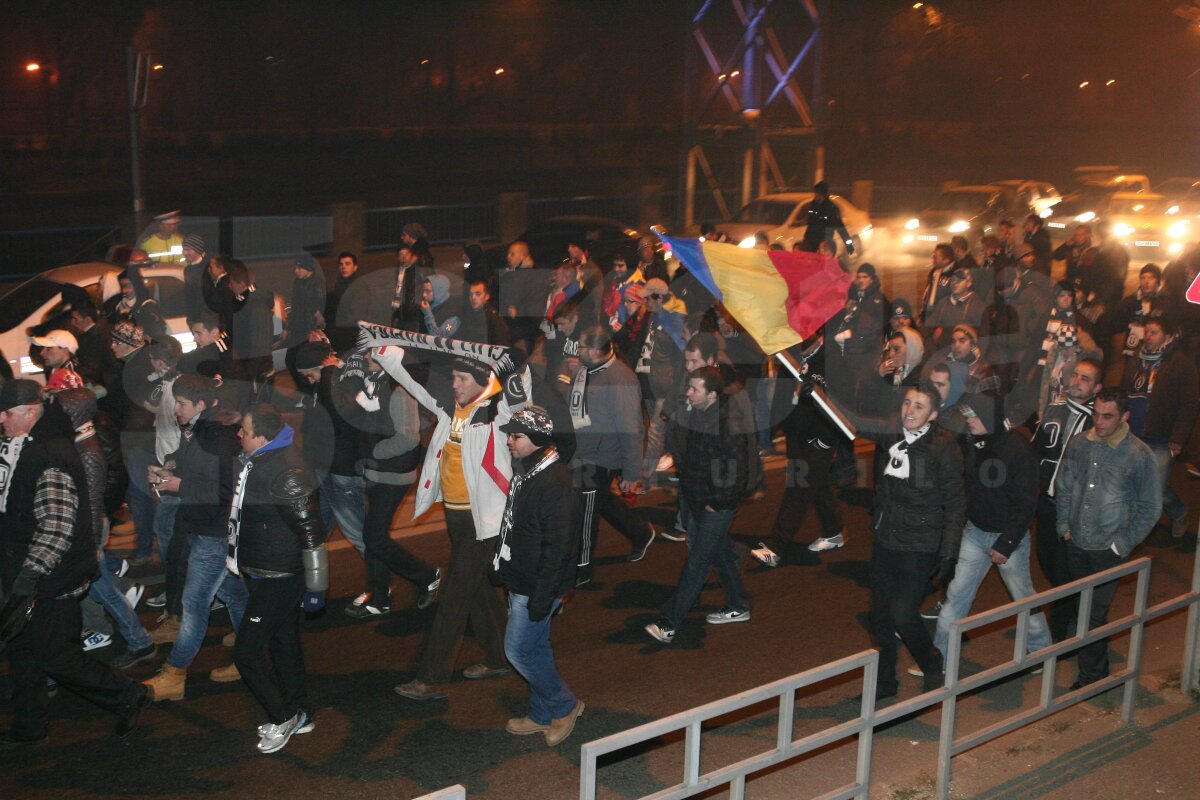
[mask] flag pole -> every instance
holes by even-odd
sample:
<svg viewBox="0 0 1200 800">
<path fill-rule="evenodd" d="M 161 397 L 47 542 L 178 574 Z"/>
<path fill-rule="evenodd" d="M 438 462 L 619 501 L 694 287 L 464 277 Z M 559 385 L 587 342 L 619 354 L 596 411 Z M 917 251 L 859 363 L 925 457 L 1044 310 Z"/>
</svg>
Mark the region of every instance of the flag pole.
<svg viewBox="0 0 1200 800">
<path fill-rule="evenodd" d="M 856 438 L 856 428 L 840 409 L 834 400 L 830 398 L 820 385 L 808 377 L 803 367 L 796 358 L 786 351 L 780 351 L 775 354 L 776 358 L 794 377 L 802 386 L 811 387 L 809 391 L 812 400 L 831 423 L 835 425 L 845 437 L 852 441 Z"/>
</svg>

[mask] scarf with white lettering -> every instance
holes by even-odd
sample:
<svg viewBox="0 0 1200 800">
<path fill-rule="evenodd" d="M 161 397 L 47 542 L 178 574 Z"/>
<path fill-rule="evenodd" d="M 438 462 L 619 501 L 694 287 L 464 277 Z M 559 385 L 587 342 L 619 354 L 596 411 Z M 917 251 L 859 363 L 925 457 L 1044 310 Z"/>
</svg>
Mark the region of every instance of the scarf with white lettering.
<svg viewBox="0 0 1200 800">
<path fill-rule="evenodd" d="M 0 512 L 7 512 L 7 499 L 12 477 L 17 465 L 21 451 L 28 440 L 28 435 L 24 435 L 0 441 Z"/>
</svg>

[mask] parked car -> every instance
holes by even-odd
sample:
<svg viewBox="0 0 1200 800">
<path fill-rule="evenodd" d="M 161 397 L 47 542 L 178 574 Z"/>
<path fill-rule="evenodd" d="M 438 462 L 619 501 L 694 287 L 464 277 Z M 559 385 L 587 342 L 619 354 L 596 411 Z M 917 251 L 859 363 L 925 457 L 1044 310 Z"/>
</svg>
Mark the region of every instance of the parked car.
<svg viewBox="0 0 1200 800">
<path fill-rule="evenodd" d="M 717 224 L 718 230 L 728 235 L 733 242 L 752 248 L 757 232 L 764 232 L 772 244 L 777 243 L 790 250 L 795 242 L 802 241 L 806 230 L 805 216 L 815 194 L 809 192 L 789 192 L 767 195 L 751 202 L 738 211 L 729 221 Z M 862 258 L 871 241 L 873 229 L 869 215 L 839 195 L 831 195 L 830 199 L 837 205 L 855 248 L 854 259 Z M 839 237 L 835 237 L 839 257 L 844 256 L 844 245 Z"/>
<path fill-rule="evenodd" d="M 1005 184 L 960 185 L 949 187 L 927 208 L 905 222 L 901 242 L 909 249 L 929 250 L 934 245 L 941 242 L 948 243 L 954 235 L 963 235 L 973 244 L 992 231 L 1001 220 L 1008 219 L 1018 223 L 1035 210 L 1028 191 L 1019 191 L 1020 187 Z"/>
<path fill-rule="evenodd" d="M 29 357 L 29 329 L 59 315 L 62 310 L 61 290 L 64 285 L 72 284 L 85 288 L 99 309 L 107 299 L 119 293 L 117 276 L 123 270 L 120 266 L 105 262 L 88 262 L 48 270 L 22 283 L 0 299 L 0 349 L 16 375 L 42 380 L 42 368 Z M 187 325 L 182 266 L 156 264 L 141 269 L 147 288 L 156 302 L 172 336 L 179 340 L 185 353 L 196 347 Z M 276 294 L 274 329 L 277 336 L 282 329 L 283 300 Z M 277 368 L 282 369 L 282 351 L 276 351 Z"/>
<path fill-rule="evenodd" d="M 574 240 L 584 239 L 592 242 L 589 256 L 606 271 L 617 253 L 635 260 L 639 232 L 618 220 L 602 217 L 579 215 L 570 215 L 550 218 L 533 225 L 518 238 L 528 244 L 535 264 L 542 267 L 555 266 L 567 258 L 567 244 Z M 506 259 L 509 242 L 486 249 L 485 255 L 490 266 L 497 271 L 507 268 Z"/>
</svg>

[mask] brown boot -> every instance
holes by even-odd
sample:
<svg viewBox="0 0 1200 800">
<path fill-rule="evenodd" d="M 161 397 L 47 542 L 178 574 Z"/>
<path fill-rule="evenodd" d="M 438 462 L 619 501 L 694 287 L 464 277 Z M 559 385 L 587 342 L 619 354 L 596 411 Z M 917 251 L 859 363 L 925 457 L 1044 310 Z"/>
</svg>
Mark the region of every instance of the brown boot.
<svg viewBox="0 0 1200 800">
<path fill-rule="evenodd" d="M 233 682 L 241 679 L 240 673 L 236 664 L 232 663 L 226 666 L 214 669 L 210 672 L 210 679 L 215 682 Z"/>
<path fill-rule="evenodd" d="M 143 683 L 147 687 L 155 701 L 172 700 L 183 700 L 185 695 L 185 688 L 187 673 L 186 669 L 176 667 L 165 663 L 159 673 Z"/>
<path fill-rule="evenodd" d="M 578 701 L 574 709 L 565 716 L 551 721 L 549 728 L 545 733 L 546 742 L 551 746 L 556 746 L 568 737 L 574 729 L 577 718 L 583 713 L 585 707 L 583 701 Z"/>
<path fill-rule="evenodd" d="M 506 726 L 506 730 L 511 734 L 518 735 L 529 735 L 539 733 L 547 733 L 550 729 L 550 725 L 540 724 L 535 722 L 527 716 L 526 717 L 509 719 Z"/>
<path fill-rule="evenodd" d="M 180 617 L 173 615 L 168 615 L 155 629 L 149 632 L 150 640 L 156 644 L 171 643 L 176 641 L 180 627 Z"/>
</svg>

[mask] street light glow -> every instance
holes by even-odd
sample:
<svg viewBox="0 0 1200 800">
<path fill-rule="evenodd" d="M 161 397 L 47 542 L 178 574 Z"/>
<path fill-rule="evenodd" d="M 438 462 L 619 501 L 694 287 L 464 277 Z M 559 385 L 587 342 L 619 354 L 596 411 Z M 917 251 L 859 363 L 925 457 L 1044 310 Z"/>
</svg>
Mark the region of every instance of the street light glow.
<svg viewBox="0 0 1200 800">
<path fill-rule="evenodd" d="M 505 69 L 503 67 L 499 67 L 494 70 L 494 74 L 498 76 L 503 74 L 505 73 Z"/>
<path fill-rule="evenodd" d="M 163 69 L 165 67 L 161 64 L 156 64 L 151 68 L 155 71 L 159 71 Z"/>
<path fill-rule="evenodd" d="M 30 62 L 25 65 L 25 70 L 30 73 L 37 72 L 41 69 L 40 63 L 36 62 Z"/>
<path fill-rule="evenodd" d="M 1081 89 L 1085 88 L 1090 85 L 1090 81 L 1084 81 L 1079 84 L 1079 88 Z"/>
<path fill-rule="evenodd" d="M 924 3 L 922 2 L 917 2 L 913 4 L 912 8 L 916 10 L 920 10 L 924 5 Z"/>
<path fill-rule="evenodd" d="M 1111 86 L 1115 84 L 1116 83 L 1115 79 L 1109 79 L 1105 84 L 1105 86 Z"/>
</svg>

